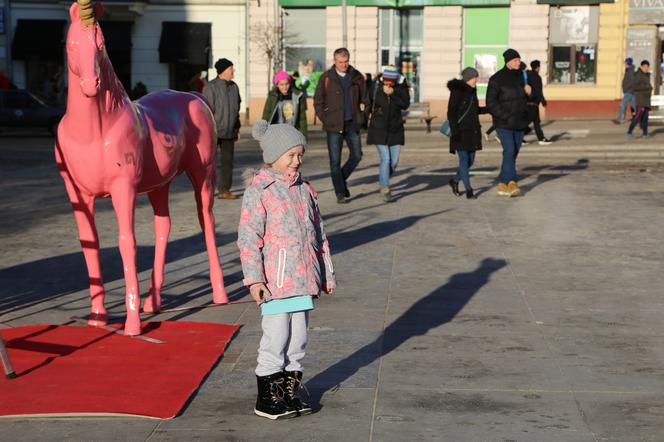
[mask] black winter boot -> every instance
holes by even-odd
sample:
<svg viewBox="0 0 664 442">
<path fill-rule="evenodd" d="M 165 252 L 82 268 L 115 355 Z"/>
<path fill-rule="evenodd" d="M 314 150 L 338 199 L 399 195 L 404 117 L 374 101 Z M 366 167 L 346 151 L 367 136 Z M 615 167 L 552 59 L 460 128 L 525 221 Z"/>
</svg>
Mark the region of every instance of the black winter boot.
<svg viewBox="0 0 664 442">
<path fill-rule="evenodd" d="M 258 391 L 256 405 L 254 411 L 256 415 L 273 420 L 291 418 L 297 416 L 297 412 L 292 406 L 287 403 L 289 397 L 284 374 L 281 372 L 266 376 L 256 376 Z"/>
<path fill-rule="evenodd" d="M 466 191 L 466 195 L 467 199 L 477 199 L 477 197 L 474 193 L 472 188 Z"/>
<path fill-rule="evenodd" d="M 286 399 L 287 403 L 297 410 L 299 415 L 307 415 L 312 413 L 313 411 L 310 405 L 301 400 L 297 394 L 298 390 L 302 385 L 302 371 L 284 371 L 286 382 Z"/>
<path fill-rule="evenodd" d="M 459 190 L 459 183 L 452 178 L 453 179 L 450 179 L 448 183 L 451 188 L 454 195 L 456 196 L 460 196 L 461 194 Z"/>
</svg>

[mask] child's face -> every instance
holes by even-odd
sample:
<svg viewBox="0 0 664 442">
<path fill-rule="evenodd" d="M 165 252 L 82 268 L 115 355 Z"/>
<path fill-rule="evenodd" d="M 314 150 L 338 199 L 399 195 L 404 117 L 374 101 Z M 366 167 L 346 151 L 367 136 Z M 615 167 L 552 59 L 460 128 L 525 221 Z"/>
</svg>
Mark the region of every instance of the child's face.
<svg viewBox="0 0 664 442">
<path fill-rule="evenodd" d="M 272 169 L 273 168 L 283 174 L 293 173 L 298 171 L 302 163 L 302 159 L 305 151 L 304 146 L 299 145 L 293 147 L 280 156 L 272 165 Z"/>
</svg>

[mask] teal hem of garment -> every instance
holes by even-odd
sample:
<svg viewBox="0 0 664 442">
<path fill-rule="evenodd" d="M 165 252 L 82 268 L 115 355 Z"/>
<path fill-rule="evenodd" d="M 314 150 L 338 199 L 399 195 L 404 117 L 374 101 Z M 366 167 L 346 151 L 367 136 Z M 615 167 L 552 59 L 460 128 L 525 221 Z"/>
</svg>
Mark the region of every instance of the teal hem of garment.
<svg viewBox="0 0 664 442">
<path fill-rule="evenodd" d="M 303 296 L 297 296 L 286 298 L 275 299 L 265 302 L 260 305 L 261 309 L 261 314 L 264 316 L 285 313 L 290 313 L 315 309 L 314 308 L 313 296 L 309 295 L 305 295 Z"/>
</svg>

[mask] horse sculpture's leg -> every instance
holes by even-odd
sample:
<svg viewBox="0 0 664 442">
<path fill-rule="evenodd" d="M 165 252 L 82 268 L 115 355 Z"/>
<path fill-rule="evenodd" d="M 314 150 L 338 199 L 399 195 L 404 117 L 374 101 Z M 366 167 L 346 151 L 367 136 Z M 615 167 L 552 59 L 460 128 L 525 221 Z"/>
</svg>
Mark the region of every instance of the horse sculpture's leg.
<svg viewBox="0 0 664 442">
<path fill-rule="evenodd" d="M 154 212 L 155 252 L 153 269 L 149 294 L 144 303 L 143 312 L 154 313 L 159 312 L 161 307 L 161 290 L 164 279 L 165 258 L 168 239 L 171 225 L 168 202 L 169 190 L 169 183 L 154 191 L 147 193 Z"/>
<path fill-rule="evenodd" d="M 125 302 L 127 314 L 124 331 L 125 335 L 140 335 L 141 331 L 139 314 L 140 304 L 139 287 L 136 268 L 136 243 L 134 229 L 134 215 L 136 195 L 136 188 L 128 182 L 120 182 L 113 185 L 111 189 L 111 196 L 118 223 L 118 243 L 122 259 L 125 278 L 126 294 Z"/>
<path fill-rule="evenodd" d="M 91 309 L 88 324 L 92 326 L 102 326 L 107 324 L 108 315 L 104 305 L 105 294 L 100 265 L 99 238 L 94 220 L 94 207 L 95 197 L 81 192 L 71 178 L 57 146 L 55 151 L 56 161 L 65 185 L 73 210 L 78 229 L 78 233 L 88 272 L 89 280 L 89 289 L 91 301 Z"/>
<path fill-rule="evenodd" d="M 215 234 L 215 219 L 213 211 L 214 195 L 213 177 L 215 172 L 214 168 L 216 164 L 212 163 L 206 167 L 203 167 L 188 171 L 188 175 L 193 185 L 197 207 L 199 222 L 204 235 L 207 249 L 210 268 L 210 278 L 213 291 L 213 302 L 217 304 L 224 304 L 228 303 L 228 298 L 223 279 L 223 274 L 217 250 Z"/>
</svg>

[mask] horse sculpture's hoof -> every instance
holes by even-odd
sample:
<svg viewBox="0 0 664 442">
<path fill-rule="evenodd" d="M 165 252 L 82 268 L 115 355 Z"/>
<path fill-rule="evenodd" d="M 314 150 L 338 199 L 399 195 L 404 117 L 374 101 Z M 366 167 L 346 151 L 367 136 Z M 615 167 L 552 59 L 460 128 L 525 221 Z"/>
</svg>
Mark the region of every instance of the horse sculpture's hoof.
<svg viewBox="0 0 664 442">
<path fill-rule="evenodd" d="M 108 322 L 108 315 L 106 311 L 91 312 L 88 321 L 88 325 L 96 327 L 106 326 Z"/>
<path fill-rule="evenodd" d="M 159 313 L 161 310 L 161 306 L 160 299 L 154 299 L 154 295 L 150 294 L 146 299 L 143 306 L 143 312 L 148 313 Z"/>
<path fill-rule="evenodd" d="M 137 336 L 141 334 L 141 330 L 140 321 L 127 319 L 125 323 L 124 334 L 126 336 Z"/>
<path fill-rule="evenodd" d="M 216 304 L 228 304 L 229 302 L 228 296 L 225 290 L 219 290 L 221 291 L 217 291 L 213 292 L 213 303 Z"/>
</svg>

